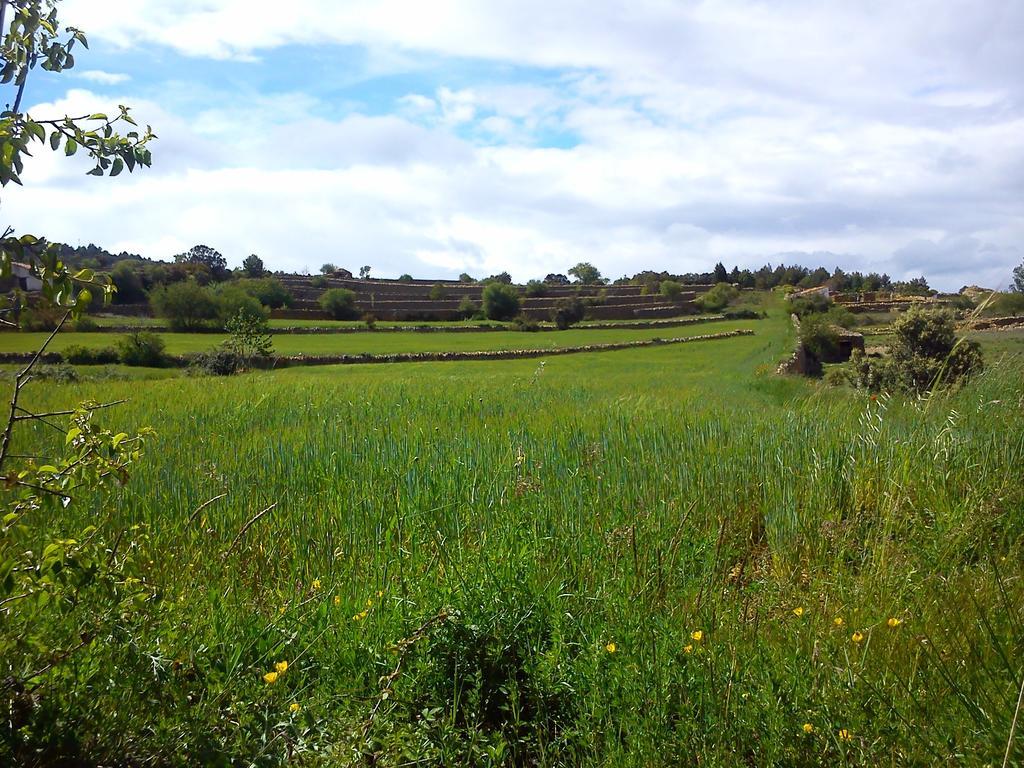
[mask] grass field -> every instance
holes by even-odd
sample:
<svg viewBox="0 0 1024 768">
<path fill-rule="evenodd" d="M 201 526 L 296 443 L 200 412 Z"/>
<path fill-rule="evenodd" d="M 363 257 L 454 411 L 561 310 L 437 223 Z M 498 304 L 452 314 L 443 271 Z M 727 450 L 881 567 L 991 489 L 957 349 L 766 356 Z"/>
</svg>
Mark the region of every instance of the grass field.
<svg viewBox="0 0 1024 768">
<path fill-rule="evenodd" d="M 386 354 L 399 352 L 470 351 L 520 349 L 547 349 L 657 338 L 682 337 L 709 333 L 708 325 L 696 324 L 669 328 L 637 329 L 577 329 L 548 333 L 532 333 L 517 331 L 491 331 L 476 333 L 395 333 L 274 335 L 273 340 L 275 353 L 281 355 Z M 180 355 L 206 351 L 228 338 L 223 334 L 159 333 L 165 341 L 167 354 Z M 99 348 L 115 345 L 125 334 L 88 332 L 84 333 L 61 333 L 50 346 L 50 351 L 58 352 L 72 345 Z M 0 337 L 0 352 L 31 352 L 38 348 L 48 335 L 44 333 L 2 333 Z M 743 328 L 757 329 L 766 323 L 786 323 L 782 313 L 776 313 L 774 319 L 719 322 L 714 324 L 713 333 Z"/>
<path fill-rule="evenodd" d="M 212 378 L 28 385 L 25 404 L 54 410 L 85 398 L 129 401 L 96 417 L 124 432 L 151 425 L 157 433 L 125 485 L 108 498 L 85 496 L 46 520 L 52 535 L 71 536 L 88 524 L 135 532 L 133 558 L 153 596 L 145 606 L 124 612 L 91 644 L 46 675 L 36 723 L 59 717 L 64 742 L 99 762 L 195 764 L 406 765 L 1001 765 L 1024 667 L 1024 365 L 1006 356 L 963 390 L 924 401 L 877 399 L 773 374 L 793 342 L 785 315 L 763 321 L 715 325 L 755 327 L 758 335 L 709 343 L 522 361 L 325 367 Z M 51 606 L 46 632 L 53 651 L 79 645 L 79 607 Z M 25 650 L 15 612 L 3 636 L 5 665 L 14 674 Z M 61 436 L 41 425 L 18 436 L 19 449 L 61 450 Z M 516 346 L 587 333 L 483 335 L 485 341 Z M 289 667 L 270 683 L 264 679 L 283 660 Z M 422 350 L 438 337 L 410 334 Z M 1009 764 L 1024 759 L 1019 742 Z"/>
</svg>

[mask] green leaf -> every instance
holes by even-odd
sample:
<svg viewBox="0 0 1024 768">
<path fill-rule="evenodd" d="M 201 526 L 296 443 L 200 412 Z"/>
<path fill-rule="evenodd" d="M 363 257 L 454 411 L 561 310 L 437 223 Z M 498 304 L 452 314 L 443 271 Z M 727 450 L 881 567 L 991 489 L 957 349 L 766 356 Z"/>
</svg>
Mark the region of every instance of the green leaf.
<svg viewBox="0 0 1024 768">
<path fill-rule="evenodd" d="M 68 445 L 78 437 L 81 433 L 81 428 L 75 427 L 67 432 L 65 444 Z"/>
<path fill-rule="evenodd" d="M 89 305 L 92 300 L 92 294 L 88 289 L 84 289 L 79 292 L 77 299 L 77 304 L 84 307 Z"/>
<path fill-rule="evenodd" d="M 71 156 L 75 154 L 78 147 L 78 143 L 72 138 L 68 138 L 65 145 L 65 152 L 66 156 Z"/>
<path fill-rule="evenodd" d="M 74 279 L 85 282 L 91 282 L 94 278 L 94 272 L 90 269 L 87 268 L 79 270 L 74 276 Z"/>
<path fill-rule="evenodd" d="M 54 130 L 50 137 L 50 145 L 52 150 L 58 149 L 60 142 L 61 136 L 60 131 Z"/>
<path fill-rule="evenodd" d="M 110 171 L 110 176 L 115 177 L 119 175 L 122 171 L 124 167 L 124 161 L 120 158 L 115 158 Z"/>
</svg>

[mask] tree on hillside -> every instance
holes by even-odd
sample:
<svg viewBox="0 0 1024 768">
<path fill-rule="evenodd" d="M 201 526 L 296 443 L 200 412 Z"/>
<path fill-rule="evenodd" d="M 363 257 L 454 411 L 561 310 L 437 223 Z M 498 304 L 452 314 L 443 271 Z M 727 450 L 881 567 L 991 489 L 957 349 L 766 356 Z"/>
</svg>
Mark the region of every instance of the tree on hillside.
<svg viewBox="0 0 1024 768">
<path fill-rule="evenodd" d="M 1013 269 L 1013 281 L 1011 287 L 1012 292 L 1024 293 L 1024 261 L 1022 264 Z"/>
<path fill-rule="evenodd" d="M 255 254 L 251 254 L 243 261 L 242 268 L 246 276 L 252 278 L 259 278 L 263 277 L 266 271 L 264 267 L 264 263 L 260 257 Z"/>
<path fill-rule="evenodd" d="M 549 273 L 543 280 L 544 283 L 554 285 L 569 285 L 570 282 L 567 276 L 557 273 Z"/>
<path fill-rule="evenodd" d="M 581 262 L 568 270 L 569 275 L 574 276 L 579 284 L 588 285 L 602 284 L 606 282 L 602 277 L 598 269 L 589 263 Z"/>
<path fill-rule="evenodd" d="M 714 266 L 714 279 L 715 283 L 728 282 L 729 273 L 723 263 L 719 262 Z"/>
<path fill-rule="evenodd" d="M 359 278 L 362 280 L 369 280 L 371 272 L 371 266 L 366 265 L 359 268 Z"/>
<path fill-rule="evenodd" d="M 518 294 L 512 286 L 498 282 L 491 282 L 484 289 L 482 299 L 482 308 L 487 318 L 493 320 L 507 320 L 513 318 L 519 313 L 520 305 L 520 299 Z"/>
<path fill-rule="evenodd" d="M 323 275 L 328 275 L 332 274 L 337 270 L 337 266 L 332 263 L 324 263 L 320 268 L 320 273 Z"/>
<path fill-rule="evenodd" d="M 207 268 L 214 280 L 223 280 L 227 275 L 227 262 L 225 257 L 214 248 L 202 244 L 194 246 L 185 252 L 174 256 L 175 263 L 195 265 Z"/>
</svg>

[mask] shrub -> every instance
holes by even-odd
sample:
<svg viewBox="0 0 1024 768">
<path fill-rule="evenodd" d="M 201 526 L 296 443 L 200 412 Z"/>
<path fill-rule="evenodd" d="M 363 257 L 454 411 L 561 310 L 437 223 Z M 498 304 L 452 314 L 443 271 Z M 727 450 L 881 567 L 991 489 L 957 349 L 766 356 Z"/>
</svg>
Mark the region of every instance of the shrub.
<svg viewBox="0 0 1024 768">
<path fill-rule="evenodd" d="M 683 286 L 675 280 L 665 280 L 661 282 L 659 290 L 662 296 L 673 302 L 678 302 L 683 292 Z"/>
<path fill-rule="evenodd" d="M 802 319 L 807 316 L 816 313 L 823 313 L 829 311 L 833 303 L 829 297 L 819 293 L 797 297 L 789 297 L 787 300 L 789 311 Z"/>
<path fill-rule="evenodd" d="M 278 278 L 267 277 L 259 279 L 246 279 L 240 280 L 235 284 L 247 293 L 255 298 L 264 306 L 274 309 L 291 306 L 295 298 Z"/>
<path fill-rule="evenodd" d="M 191 279 L 157 288 L 150 294 L 150 304 L 154 315 L 167 319 L 174 330 L 194 331 L 211 325 L 218 315 L 218 301 L 212 290 L 201 286 Z"/>
<path fill-rule="evenodd" d="M 513 324 L 516 330 L 527 332 L 536 332 L 540 330 L 540 324 L 534 319 L 524 314 L 520 314 L 514 319 Z"/>
<path fill-rule="evenodd" d="M 469 319 L 475 316 L 479 311 L 480 307 L 471 297 L 465 296 L 460 303 L 457 311 L 460 316 L 465 319 Z"/>
<path fill-rule="evenodd" d="M 704 312 L 713 312 L 721 310 L 738 297 L 739 291 L 733 285 L 726 283 L 719 283 L 713 288 L 696 299 L 697 304 Z"/>
<path fill-rule="evenodd" d="M 189 365 L 188 373 L 192 375 L 200 374 L 204 375 L 227 376 L 232 375 L 239 371 L 242 366 L 242 362 L 238 354 L 226 344 L 221 344 L 193 357 Z"/>
<path fill-rule="evenodd" d="M 723 313 L 724 317 L 729 320 L 762 319 L 768 316 L 764 313 L 748 308 L 738 308 L 740 309 L 729 310 Z"/>
<path fill-rule="evenodd" d="M 334 319 L 339 320 L 352 319 L 356 318 L 355 303 L 356 294 L 352 290 L 341 288 L 334 288 L 326 291 L 319 299 L 320 306 Z"/>
<path fill-rule="evenodd" d="M 822 362 L 836 359 L 839 352 L 839 338 L 831 323 L 824 316 L 816 315 L 805 318 L 801 323 L 800 340 L 802 345 L 809 358 L 809 375 L 820 375 L 822 371 Z"/>
<path fill-rule="evenodd" d="M 486 317 L 492 320 L 507 320 L 516 316 L 520 308 L 520 301 L 519 296 L 515 289 L 509 285 L 493 281 L 484 288 L 482 309 Z"/>
<path fill-rule="evenodd" d="M 73 330 L 77 332 L 94 332 L 100 330 L 99 326 L 93 318 L 87 315 L 82 315 L 73 322 Z"/>
<path fill-rule="evenodd" d="M 444 285 L 440 283 L 436 283 L 431 288 L 429 292 L 429 299 L 436 301 L 441 301 L 447 299 L 447 290 Z"/>
<path fill-rule="evenodd" d="M 30 332 L 51 331 L 55 329 L 59 323 L 62 315 L 57 309 L 49 305 L 42 304 L 26 308 L 21 311 L 18 322 L 20 330 Z"/>
<path fill-rule="evenodd" d="M 120 361 L 118 350 L 112 347 L 107 347 L 96 349 L 78 345 L 70 345 L 64 349 L 61 355 L 66 362 L 77 365 L 97 365 L 114 364 Z"/>
<path fill-rule="evenodd" d="M 888 360 L 875 360 L 862 355 L 856 356 L 854 365 L 858 386 L 874 391 L 881 389 L 896 389 L 918 394 L 922 394 L 937 386 L 952 385 L 983 370 L 983 360 L 980 347 L 977 342 L 956 338 L 953 318 L 951 312 L 918 309 L 914 308 L 900 316 L 893 324 L 893 340 L 890 346 Z"/>
<path fill-rule="evenodd" d="M 414 281 L 414 278 L 410 274 L 406 273 L 399 276 L 398 281 L 403 282 L 409 283 Z"/>
<path fill-rule="evenodd" d="M 526 285 L 524 291 L 525 296 L 532 298 L 537 298 L 547 296 L 547 288 L 543 282 L 534 279 L 529 281 Z"/>
<path fill-rule="evenodd" d="M 140 331 L 131 334 L 121 339 L 117 345 L 120 362 L 127 366 L 164 367 L 168 362 L 165 352 L 165 342 L 159 335 L 148 331 Z"/>
<path fill-rule="evenodd" d="M 326 289 L 329 285 L 329 281 L 325 276 L 321 275 L 316 275 L 311 278 L 310 282 L 313 288 L 322 289 Z"/>
<path fill-rule="evenodd" d="M 237 285 L 225 284 L 217 289 L 216 298 L 217 321 L 220 327 L 226 329 L 230 321 L 240 316 L 255 323 L 264 323 L 269 315 L 268 311 L 260 301 Z"/>
<path fill-rule="evenodd" d="M 560 330 L 564 330 L 584 319 L 586 308 L 584 303 L 577 297 L 566 297 L 557 301 L 555 306 L 551 313 L 551 317 L 553 321 Z"/>
<path fill-rule="evenodd" d="M 132 304 L 144 302 L 146 298 L 142 280 L 133 263 L 129 261 L 121 261 L 116 263 L 110 273 L 111 281 L 117 290 L 113 297 L 114 304 Z"/>
<path fill-rule="evenodd" d="M 375 315 L 371 313 L 367 313 L 363 315 L 362 319 L 366 326 L 370 330 L 375 330 L 377 321 L 377 319 Z"/>
</svg>

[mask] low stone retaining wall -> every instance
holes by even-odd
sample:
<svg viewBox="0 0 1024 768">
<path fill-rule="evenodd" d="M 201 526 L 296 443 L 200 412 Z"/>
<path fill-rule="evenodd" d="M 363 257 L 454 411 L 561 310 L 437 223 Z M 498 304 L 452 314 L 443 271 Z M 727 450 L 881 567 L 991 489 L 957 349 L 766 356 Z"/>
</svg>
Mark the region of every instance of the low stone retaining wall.
<svg viewBox="0 0 1024 768">
<path fill-rule="evenodd" d="M 380 355 L 364 354 L 360 355 L 306 356 L 279 357 L 255 361 L 253 367 L 269 369 L 297 366 L 419 362 L 444 361 L 501 360 L 546 357 L 591 352 L 611 351 L 662 345 L 678 344 L 754 335 L 754 330 L 741 329 L 722 333 L 664 339 L 655 339 L 616 343 L 589 345 L 551 349 L 501 350 L 470 352 L 442 352 L 400 353 Z"/>
</svg>

